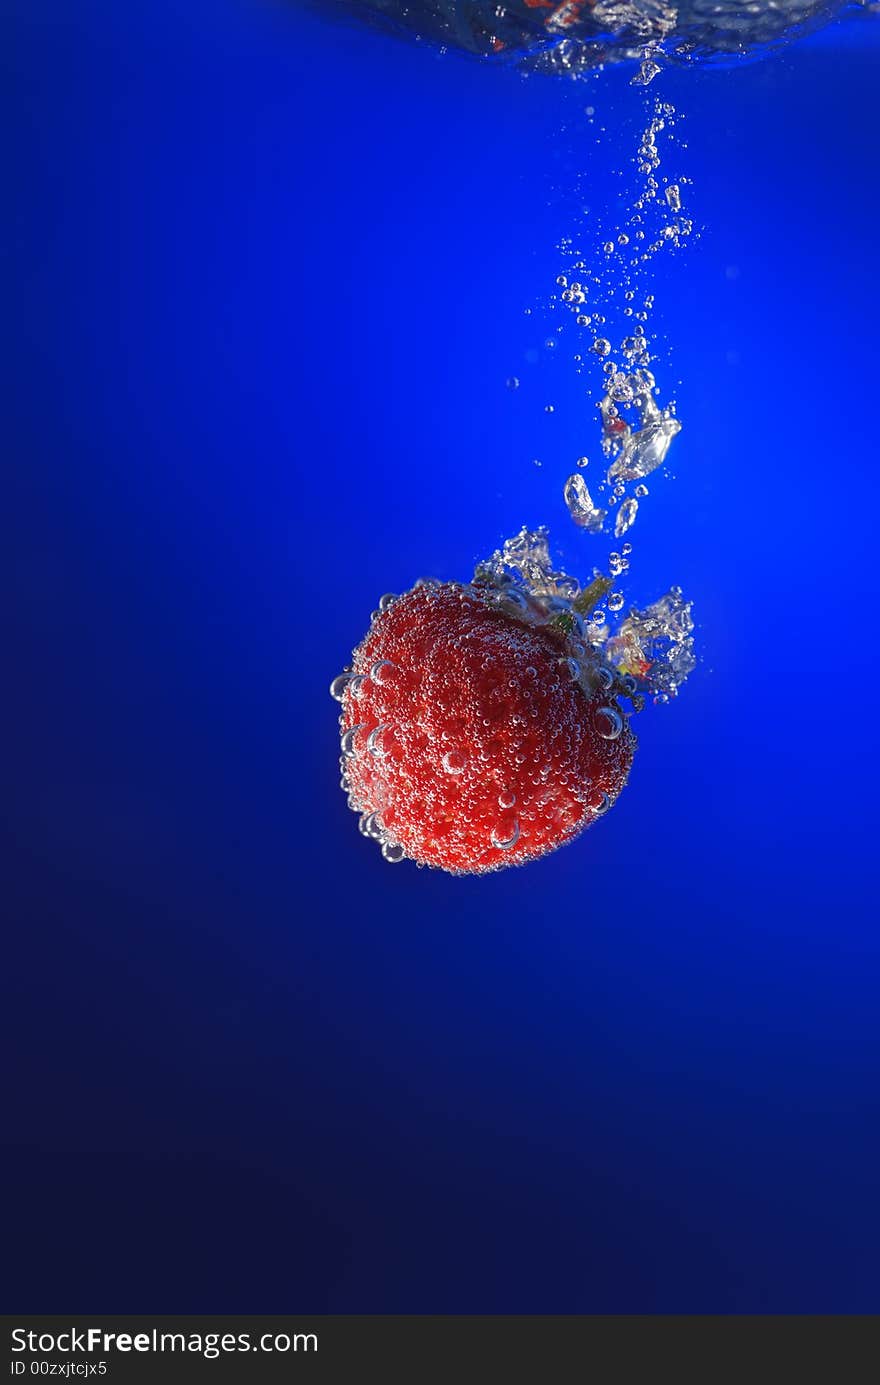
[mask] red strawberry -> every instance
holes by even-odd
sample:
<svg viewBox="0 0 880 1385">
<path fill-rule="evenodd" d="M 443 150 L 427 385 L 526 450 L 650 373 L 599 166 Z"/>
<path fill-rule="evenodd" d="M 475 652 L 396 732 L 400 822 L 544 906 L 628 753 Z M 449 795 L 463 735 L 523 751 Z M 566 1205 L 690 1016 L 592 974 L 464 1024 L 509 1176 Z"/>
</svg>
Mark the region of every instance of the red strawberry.
<svg viewBox="0 0 880 1385">
<path fill-rule="evenodd" d="M 534 859 L 571 840 L 614 802 L 627 778 L 637 740 L 613 696 L 615 677 L 578 643 L 579 661 L 567 641 L 574 617 L 555 614 L 515 588 L 426 582 L 397 598 L 385 597 L 347 672 L 330 689 L 342 703 L 343 782 L 366 835 L 377 838 L 387 860 L 409 859 L 455 873 L 481 873 Z"/>
</svg>

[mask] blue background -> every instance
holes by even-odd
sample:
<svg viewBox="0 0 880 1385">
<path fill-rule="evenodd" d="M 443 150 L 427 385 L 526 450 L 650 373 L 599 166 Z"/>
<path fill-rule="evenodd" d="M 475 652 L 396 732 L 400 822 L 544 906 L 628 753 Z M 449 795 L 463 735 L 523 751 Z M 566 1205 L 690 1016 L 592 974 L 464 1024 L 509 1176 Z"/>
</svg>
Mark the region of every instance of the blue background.
<svg viewBox="0 0 880 1385">
<path fill-rule="evenodd" d="M 631 783 L 614 812 L 575 845 L 539 864 L 475 881 L 385 864 L 358 832 L 337 785 L 337 727 L 326 687 L 362 634 L 377 597 L 428 573 L 458 578 L 521 523 L 548 523 L 571 568 L 599 559 L 565 515 L 560 492 L 574 456 L 596 450 L 596 418 L 570 363 L 571 338 L 545 353 L 546 320 L 522 309 L 550 290 L 580 205 L 612 203 L 644 123 L 644 96 L 612 69 L 585 84 L 536 79 L 257 0 L 9 1 L 0 63 L 6 194 L 4 553 L 5 1084 L 5 1308 L 18 1311 L 880 1311 L 880 946 L 876 906 L 877 95 L 880 25 L 852 20 L 756 65 L 665 73 L 652 88 L 684 113 L 689 206 L 706 229 L 697 248 L 656 264 L 654 283 L 684 430 L 639 519 L 628 596 L 651 600 L 675 580 L 695 599 L 701 665 L 676 704 L 644 713 Z"/>
</svg>

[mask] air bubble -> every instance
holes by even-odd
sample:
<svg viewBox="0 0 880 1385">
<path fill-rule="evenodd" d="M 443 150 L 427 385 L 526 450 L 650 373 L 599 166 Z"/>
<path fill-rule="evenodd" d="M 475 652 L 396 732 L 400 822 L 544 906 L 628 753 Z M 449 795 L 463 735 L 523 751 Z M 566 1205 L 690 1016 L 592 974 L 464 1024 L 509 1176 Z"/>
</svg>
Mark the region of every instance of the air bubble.
<svg viewBox="0 0 880 1385">
<path fill-rule="evenodd" d="M 619 712 L 613 707 L 605 706 L 598 709 L 595 716 L 595 723 L 597 731 L 602 738 L 608 740 L 613 740 L 620 736 L 623 726 L 623 722 Z"/>
<path fill-rule="evenodd" d="M 631 527 L 635 521 L 638 512 L 639 502 L 634 496 L 626 499 L 621 503 L 616 517 L 614 533 L 616 538 L 622 537 Z"/>
<path fill-rule="evenodd" d="M 342 674 L 333 679 L 330 685 L 330 696 L 335 700 L 342 702 L 344 698 L 345 691 L 352 680 L 352 675 L 348 674 Z"/>
<path fill-rule="evenodd" d="M 341 738 L 341 748 L 343 756 L 349 756 L 353 754 L 358 733 L 364 728 L 364 724 L 355 724 L 344 733 Z"/>
<path fill-rule="evenodd" d="M 577 525 L 593 533 L 600 531 L 607 513 L 595 505 L 583 477 L 578 473 L 574 473 L 567 480 L 564 487 L 564 500 L 571 516 Z"/>
<path fill-rule="evenodd" d="M 397 599 L 397 594 L 391 592 L 387 592 L 381 596 L 378 603 L 380 612 L 385 612 L 392 606 Z"/>
<path fill-rule="evenodd" d="M 443 769 L 448 773 L 457 775 L 463 772 L 467 763 L 466 756 L 461 752 L 457 750 L 451 750 L 444 755 L 441 762 Z"/>
<path fill-rule="evenodd" d="M 620 454 L 609 470 L 609 479 L 638 480 L 652 472 L 663 463 L 672 441 L 681 429 L 681 424 L 673 417 L 659 416 L 646 423 L 629 437 L 624 444 Z"/>
<path fill-rule="evenodd" d="M 401 862 L 405 858 L 405 853 L 403 847 L 396 843 L 388 842 L 383 842 L 381 849 L 381 853 L 384 859 L 388 862 L 394 864 Z"/>
<path fill-rule="evenodd" d="M 649 85 L 654 78 L 661 70 L 660 65 L 654 61 L 646 49 L 645 54 L 640 65 L 638 72 L 631 80 L 631 84 L 645 86 Z"/>
<path fill-rule="evenodd" d="M 378 812 L 370 812 L 363 817 L 361 821 L 361 829 L 365 835 L 375 840 L 381 841 L 383 837 L 383 827 L 381 818 Z"/>
<path fill-rule="evenodd" d="M 510 790 L 502 790 L 498 796 L 498 805 L 501 809 L 506 810 L 512 808 L 516 804 L 517 798 L 515 793 Z"/>
<path fill-rule="evenodd" d="M 562 597 L 552 596 L 545 599 L 544 604 L 547 612 L 553 614 L 569 614 L 569 608 L 568 601 Z"/>
<path fill-rule="evenodd" d="M 608 382 L 608 393 L 613 400 L 618 403 L 630 403 L 633 399 L 633 392 L 632 377 L 621 371 L 615 371 Z M 604 369 L 609 370 L 609 366 L 607 363 Z"/>
<path fill-rule="evenodd" d="M 380 723 L 370 733 L 367 739 L 367 751 L 376 758 L 384 758 L 389 752 L 389 746 L 382 741 L 387 741 L 386 733 L 390 730 L 390 723 Z"/>
<path fill-rule="evenodd" d="M 370 677 L 372 681 L 381 687 L 387 686 L 393 679 L 394 674 L 397 670 L 397 665 L 388 660 L 380 660 L 373 663 L 370 670 Z"/>
<path fill-rule="evenodd" d="M 520 827 L 517 819 L 510 819 L 497 824 L 492 830 L 490 839 L 494 847 L 503 850 L 508 850 L 514 847 L 520 838 Z"/>
</svg>

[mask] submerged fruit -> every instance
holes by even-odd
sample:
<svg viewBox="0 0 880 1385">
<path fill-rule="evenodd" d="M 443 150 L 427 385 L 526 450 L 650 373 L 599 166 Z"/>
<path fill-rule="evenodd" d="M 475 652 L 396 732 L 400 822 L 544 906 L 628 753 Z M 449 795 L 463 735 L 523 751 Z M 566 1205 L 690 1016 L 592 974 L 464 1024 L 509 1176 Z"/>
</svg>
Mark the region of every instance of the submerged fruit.
<svg viewBox="0 0 880 1385">
<path fill-rule="evenodd" d="M 341 730 L 343 781 L 365 834 L 377 838 L 387 860 L 409 859 L 455 873 L 482 873 L 532 860 L 571 840 L 614 802 L 627 778 L 637 741 L 616 697 L 624 692 L 615 674 L 594 655 L 580 635 L 578 614 L 565 602 L 542 599 L 515 586 L 476 580 L 474 584 L 422 583 L 398 598 L 384 597 L 348 671 L 330 689 L 342 704 Z"/>
</svg>

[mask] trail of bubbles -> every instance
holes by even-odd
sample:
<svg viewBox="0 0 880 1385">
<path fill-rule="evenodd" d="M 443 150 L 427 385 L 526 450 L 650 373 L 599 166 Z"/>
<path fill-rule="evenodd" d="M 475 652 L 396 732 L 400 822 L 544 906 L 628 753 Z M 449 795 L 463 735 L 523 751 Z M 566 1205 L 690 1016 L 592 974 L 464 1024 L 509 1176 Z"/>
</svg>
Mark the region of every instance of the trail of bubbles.
<svg viewBox="0 0 880 1385">
<path fill-rule="evenodd" d="M 652 368 L 659 354 L 649 328 L 655 301 L 649 278 L 653 258 L 662 253 L 677 250 L 694 237 L 694 221 L 684 213 L 682 188 L 689 182 L 684 174 L 671 177 L 661 171 L 661 139 L 673 140 L 677 119 L 673 105 L 658 98 L 649 103 L 647 123 L 640 136 L 634 162 L 639 183 L 630 202 L 613 228 L 595 237 L 592 251 L 585 255 L 568 237 L 559 244 L 564 263 L 556 279 L 557 300 L 574 318 L 575 328 L 587 338 L 574 358 L 579 374 L 591 373 L 593 362 L 602 362 L 601 394 L 596 402 L 601 420 L 601 449 L 608 465 L 594 501 L 576 472 L 564 484 L 564 500 L 575 523 L 593 533 L 603 532 L 607 515 L 614 511 L 613 531 L 618 538 L 634 524 L 641 495 L 626 495 L 630 483 L 639 483 L 664 464 L 671 444 L 681 429 L 674 401 L 659 404 L 660 388 Z M 601 504 L 607 494 L 607 511 Z"/>
<path fill-rule="evenodd" d="M 608 584 L 589 616 L 588 626 L 592 640 L 608 644 L 608 661 L 643 679 L 655 700 L 669 700 L 694 666 L 691 608 L 677 587 L 645 610 L 626 609 L 625 593 L 616 585 L 629 569 L 632 547 L 629 537 L 641 516 L 649 493 L 645 480 L 661 470 L 682 427 L 673 398 L 663 398 L 656 374 L 668 368 L 668 352 L 660 346 L 653 324 L 655 301 L 653 278 L 656 257 L 677 252 L 696 239 L 695 224 L 686 207 L 690 178 L 674 164 L 684 146 L 677 133 L 679 118 L 670 102 L 650 94 L 646 96 L 645 119 L 632 158 L 633 184 L 619 211 L 592 231 L 589 249 L 584 248 L 585 219 L 580 236 L 565 236 L 557 246 L 561 259 L 548 308 L 568 314 L 545 342 L 545 349 L 555 349 L 569 330 L 577 335 L 573 361 L 578 377 L 588 382 L 586 394 L 598 414 L 599 445 L 604 467 L 586 483 L 587 455 L 579 456 L 561 488 L 569 516 L 592 545 L 605 535 L 628 541 L 594 566 L 594 579 Z M 495 557 L 510 569 L 526 552 L 531 572 L 547 582 L 547 558 L 538 535 L 525 530 Z M 639 76 L 644 85 L 656 74 L 646 68 Z M 587 107 L 587 118 L 593 120 L 595 108 Z"/>
</svg>

